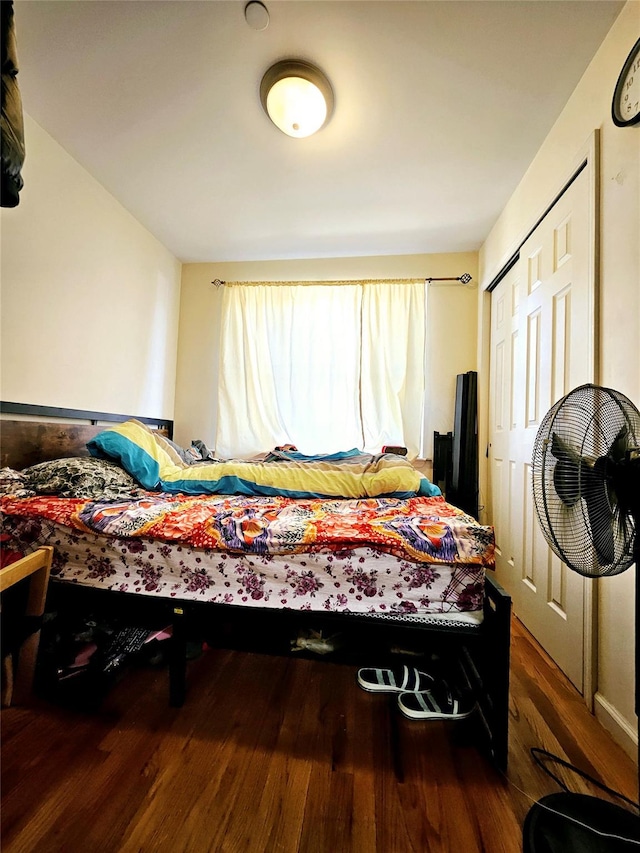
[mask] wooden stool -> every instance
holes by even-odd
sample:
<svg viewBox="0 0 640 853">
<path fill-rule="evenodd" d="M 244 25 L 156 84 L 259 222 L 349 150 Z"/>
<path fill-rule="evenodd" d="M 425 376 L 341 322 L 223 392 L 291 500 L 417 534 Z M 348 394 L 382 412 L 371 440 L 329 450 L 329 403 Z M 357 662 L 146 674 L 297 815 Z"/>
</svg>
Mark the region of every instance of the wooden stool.
<svg viewBox="0 0 640 853">
<path fill-rule="evenodd" d="M 24 557 L 0 570 L 0 593 L 25 578 L 30 577 L 28 599 L 25 614 L 25 618 L 38 620 L 38 628 L 25 639 L 19 650 L 17 672 L 14 680 L 12 659 L 10 654 L 3 659 L 3 680 L 1 701 L 3 706 L 11 705 L 13 700 L 20 704 L 31 695 L 32 691 L 40 637 L 40 626 L 39 621 L 43 615 L 53 554 L 53 547 L 44 546 L 28 556 Z"/>
</svg>

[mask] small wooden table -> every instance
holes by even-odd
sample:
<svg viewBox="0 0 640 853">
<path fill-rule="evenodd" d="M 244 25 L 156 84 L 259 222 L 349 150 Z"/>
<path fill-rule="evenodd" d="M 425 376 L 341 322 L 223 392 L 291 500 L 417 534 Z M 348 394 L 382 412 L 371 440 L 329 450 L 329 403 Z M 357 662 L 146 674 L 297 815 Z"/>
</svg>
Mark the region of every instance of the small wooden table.
<svg viewBox="0 0 640 853">
<path fill-rule="evenodd" d="M 0 593 L 22 580 L 30 577 L 28 597 L 25 617 L 40 620 L 44 611 L 53 554 L 53 547 L 44 546 L 31 554 L 22 558 L 0 570 Z M 14 680 L 12 659 L 10 655 L 5 658 L 7 665 L 3 661 L 4 679 L 2 690 L 2 706 L 12 705 L 12 699 L 19 703 L 24 701 L 31 695 L 37 658 L 40 636 L 40 626 L 25 639 L 20 648 L 16 676 Z"/>
</svg>

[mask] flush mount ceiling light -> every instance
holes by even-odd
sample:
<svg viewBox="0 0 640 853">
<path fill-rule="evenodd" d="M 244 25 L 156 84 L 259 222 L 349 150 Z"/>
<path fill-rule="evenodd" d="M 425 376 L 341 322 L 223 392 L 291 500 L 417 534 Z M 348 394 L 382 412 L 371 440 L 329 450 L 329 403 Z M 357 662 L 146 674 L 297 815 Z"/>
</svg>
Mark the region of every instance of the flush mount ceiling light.
<svg viewBox="0 0 640 853">
<path fill-rule="evenodd" d="M 329 121 L 333 108 L 333 92 L 328 79 L 321 70 L 305 61 L 299 60 L 283 60 L 270 67 L 263 76 L 260 88 L 260 96 L 263 107 L 270 118 L 277 127 L 289 136 L 301 138 L 306 137 L 318 131 Z"/>
</svg>

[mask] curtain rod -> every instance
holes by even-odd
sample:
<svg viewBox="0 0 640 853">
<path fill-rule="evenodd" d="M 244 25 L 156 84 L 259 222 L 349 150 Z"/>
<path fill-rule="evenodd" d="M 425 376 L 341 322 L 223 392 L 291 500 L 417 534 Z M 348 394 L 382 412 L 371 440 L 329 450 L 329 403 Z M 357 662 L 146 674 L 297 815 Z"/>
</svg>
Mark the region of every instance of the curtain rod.
<svg viewBox="0 0 640 853">
<path fill-rule="evenodd" d="M 229 286 L 240 285 L 250 286 L 265 285 L 269 286 L 300 285 L 304 286 L 315 285 L 354 285 L 371 283 L 380 284 L 413 284 L 423 280 L 427 283 L 438 282 L 459 282 L 466 286 L 472 281 L 472 275 L 465 273 L 457 277 L 442 277 L 438 278 L 430 277 L 424 278 L 420 277 L 393 279 L 374 279 L 340 280 L 294 281 L 226 281 L 216 278 L 210 283 L 217 288 L 225 285 Z"/>
</svg>

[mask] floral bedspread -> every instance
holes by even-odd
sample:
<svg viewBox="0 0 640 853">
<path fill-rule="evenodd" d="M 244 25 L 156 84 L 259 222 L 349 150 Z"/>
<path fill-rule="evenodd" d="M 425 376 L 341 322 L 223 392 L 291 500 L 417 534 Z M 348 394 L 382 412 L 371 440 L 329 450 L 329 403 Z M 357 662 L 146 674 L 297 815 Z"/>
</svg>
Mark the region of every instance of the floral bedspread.
<svg viewBox="0 0 640 853">
<path fill-rule="evenodd" d="M 149 493 L 137 500 L 105 502 L 43 496 L 28 498 L 0 497 L 0 509 L 5 515 L 45 519 L 76 530 L 120 538 L 147 538 L 225 552 L 261 555 L 285 555 L 343 550 L 366 546 L 385 553 L 418 562 L 490 567 L 494 564 L 494 529 L 481 525 L 440 497 L 345 499 L 294 499 L 281 497 L 191 496 Z"/>
<path fill-rule="evenodd" d="M 327 501 L 213 496 L 196 499 L 155 493 L 131 502 L 103 502 L 46 497 L 0 498 L 3 549 L 27 553 L 42 545 L 54 545 L 53 578 L 65 582 L 140 595 L 257 607 L 378 614 L 406 618 L 482 621 L 484 570 L 493 564 L 493 532 L 438 498 L 343 500 Z"/>
</svg>

